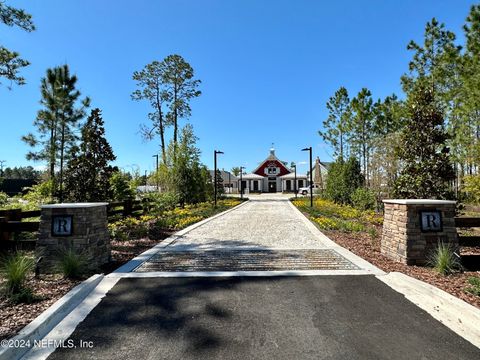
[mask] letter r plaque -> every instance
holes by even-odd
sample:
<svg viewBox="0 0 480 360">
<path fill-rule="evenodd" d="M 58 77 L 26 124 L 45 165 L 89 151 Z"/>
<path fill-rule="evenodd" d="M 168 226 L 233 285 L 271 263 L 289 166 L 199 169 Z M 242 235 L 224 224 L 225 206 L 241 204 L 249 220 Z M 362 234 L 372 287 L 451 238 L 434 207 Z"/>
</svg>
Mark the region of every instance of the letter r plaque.
<svg viewBox="0 0 480 360">
<path fill-rule="evenodd" d="M 420 215 L 421 231 L 424 232 L 442 232 L 443 230 L 442 218 L 441 211 L 434 210 L 432 211 L 420 211 Z"/>
<path fill-rule="evenodd" d="M 73 216 L 71 215 L 53 215 L 52 218 L 52 236 L 71 236 L 73 233 Z"/>
</svg>

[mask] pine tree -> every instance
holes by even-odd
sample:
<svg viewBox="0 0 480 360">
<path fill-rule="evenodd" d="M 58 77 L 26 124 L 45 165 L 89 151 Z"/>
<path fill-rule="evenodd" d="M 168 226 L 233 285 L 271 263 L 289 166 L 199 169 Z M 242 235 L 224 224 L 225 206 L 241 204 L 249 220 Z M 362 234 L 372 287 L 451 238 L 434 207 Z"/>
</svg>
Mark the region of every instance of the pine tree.
<svg viewBox="0 0 480 360">
<path fill-rule="evenodd" d="M 81 142 L 79 147 L 71 150 L 71 158 L 65 172 L 65 191 L 69 200 L 81 202 L 87 202 L 104 201 L 110 199 L 109 185 L 111 176 L 117 169 L 111 166 L 110 162 L 116 159 L 112 149 L 105 136 L 104 122 L 102 118 L 100 109 L 96 108 L 92 111 L 81 131 Z"/>
<path fill-rule="evenodd" d="M 197 89 L 202 81 L 194 79 L 194 71 L 190 64 L 180 55 L 175 54 L 167 56 L 162 62 L 163 68 L 163 82 L 167 88 L 169 107 L 169 112 L 166 119 L 173 125 L 173 140 L 174 148 L 177 148 L 178 138 L 178 125 L 179 119 L 188 118 L 191 114 L 190 100 L 201 95 L 201 91 Z"/>
<path fill-rule="evenodd" d="M 331 144 L 334 149 L 336 158 L 338 155 L 342 160 L 346 154 L 346 140 L 351 120 L 351 111 L 350 102 L 347 89 L 344 87 L 340 87 L 330 99 L 327 103 L 327 108 L 329 112 L 328 118 L 323 123 L 324 131 L 319 131 L 319 135 L 326 141 Z"/>
<path fill-rule="evenodd" d="M 449 149 L 446 145 L 448 136 L 444 128 L 444 119 L 442 113 L 438 108 L 438 104 L 435 100 L 432 88 L 425 83 L 419 82 L 415 87 L 408 99 L 408 118 L 401 136 L 401 142 L 396 152 L 403 163 L 403 168 L 395 183 L 395 196 L 401 198 L 431 198 L 446 199 L 454 197 L 449 183 L 456 177 L 449 157 Z"/>
<path fill-rule="evenodd" d="M 370 152 L 372 144 L 373 120 L 373 102 L 370 91 L 366 88 L 362 88 L 356 97 L 352 99 L 351 106 L 353 113 L 350 129 L 350 139 L 352 150 L 357 153 L 362 165 L 362 169 L 368 184 L 369 182 L 369 164 Z"/>
<path fill-rule="evenodd" d="M 167 163 L 167 147 L 165 137 L 165 133 L 167 126 L 164 106 L 168 99 L 168 94 L 163 81 L 165 70 L 164 64 L 158 61 L 154 61 L 148 64 L 140 71 L 135 71 L 133 75 L 133 80 L 135 80 L 139 88 L 132 93 L 131 98 L 136 101 L 147 100 L 150 104 L 153 110 L 148 116 L 152 123 L 151 127 L 144 125 L 141 126 L 141 133 L 145 140 L 152 140 L 156 133 L 160 138 L 160 146 L 163 164 Z"/>
<path fill-rule="evenodd" d="M 57 188 L 56 167 L 59 167 L 59 192 L 60 201 L 63 201 L 63 171 L 66 155 L 71 147 L 75 145 L 77 138 L 76 132 L 78 129 L 80 120 L 84 118 L 86 109 L 91 101 L 88 97 L 80 100 L 81 93 L 76 88 L 77 77 L 70 74 L 68 64 L 47 70 L 46 77 L 41 80 L 41 104 L 44 108 L 38 111 L 34 125 L 37 129 L 38 136 L 31 133 L 21 138 L 30 146 L 39 149 L 28 153 L 27 159 L 36 161 L 43 160 L 48 162 L 49 174 L 53 184 L 54 192 Z"/>
<path fill-rule="evenodd" d="M 25 79 L 18 74 L 20 68 L 28 66 L 29 62 L 21 58 L 20 57 L 19 53 L 10 50 L 0 45 L 0 78 L 3 77 L 18 85 L 22 85 L 25 83 Z M 11 27 L 16 26 L 28 32 L 34 31 L 35 27 L 32 21 L 32 16 L 23 10 L 12 7 L 5 4 L 4 1 L 0 1 L 0 22 Z"/>
</svg>

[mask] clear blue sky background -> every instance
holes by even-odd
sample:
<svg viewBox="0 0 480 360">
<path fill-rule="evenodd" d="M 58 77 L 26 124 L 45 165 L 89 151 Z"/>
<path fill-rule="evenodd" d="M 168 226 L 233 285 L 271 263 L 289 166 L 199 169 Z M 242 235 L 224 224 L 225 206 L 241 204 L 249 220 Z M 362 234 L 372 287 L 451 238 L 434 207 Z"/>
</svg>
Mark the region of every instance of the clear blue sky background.
<svg viewBox="0 0 480 360">
<path fill-rule="evenodd" d="M 7 1 L 8 5 L 24 8 L 32 15 L 38 31 L 28 33 L 0 25 L 0 44 L 17 51 L 33 64 L 21 72 L 27 79 L 27 85 L 7 90 L 5 82 L 0 88 L 0 160 L 7 160 L 6 166 L 43 165 L 25 161 L 26 147 L 19 138 L 33 129 L 32 123 L 39 108 L 39 83 L 47 68 L 67 63 L 79 79 L 78 85 L 83 94 L 91 97 L 93 106 L 102 108 L 108 138 L 118 158 L 115 164 L 129 171 L 137 165 L 142 171 L 154 169 L 153 155 L 159 151 L 159 141 L 144 143 L 138 131 L 141 123 L 147 123 L 148 104 L 131 101 L 130 94 L 135 88 L 131 74 L 153 60 L 161 60 L 169 54 L 179 53 L 192 65 L 198 78 L 202 80 L 202 96 L 192 102 L 192 116 L 190 120 L 198 137 L 204 163 L 212 168 L 214 147 L 225 152 L 219 159 L 219 167 L 229 169 L 233 166 L 244 165 L 249 172 L 266 157 L 272 141 L 281 160 L 298 162 L 307 160 L 307 154 L 299 151 L 302 147 L 313 145 L 315 156 L 330 162 L 332 152 L 317 134 L 327 114 L 325 103 L 338 87 L 345 86 L 353 97 L 362 87 L 369 87 L 375 99 L 395 92 L 401 96 L 399 78 L 407 69 L 411 55 L 405 48 L 410 39 L 421 41 L 426 22 L 435 16 L 457 34 L 459 42 L 463 42 L 462 26 L 473 1 L 415 0 L 329 1 L 285 0 L 215 0 L 126 1 L 116 0 L 49 0 L 25 1 Z M 303 165 L 298 171 L 304 172 L 308 169 Z"/>
</svg>

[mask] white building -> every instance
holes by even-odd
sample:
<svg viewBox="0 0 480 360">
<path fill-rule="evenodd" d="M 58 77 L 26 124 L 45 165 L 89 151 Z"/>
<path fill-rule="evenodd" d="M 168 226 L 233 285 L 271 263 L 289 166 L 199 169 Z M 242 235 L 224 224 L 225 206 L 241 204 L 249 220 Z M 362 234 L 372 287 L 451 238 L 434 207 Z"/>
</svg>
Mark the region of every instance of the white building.
<svg viewBox="0 0 480 360">
<path fill-rule="evenodd" d="M 307 177 L 305 174 L 295 174 L 294 170 L 289 168 L 286 163 L 278 159 L 275 154 L 275 150 L 271 147 L 269 156 L 251 173 L 242 176 L 242 187 L 245 192 L 294 192 L 294 190 L 303 187 L 308 186 Z M 295 184 L 295 177 L 296 179 L 296 187 Z"/>
</svg>

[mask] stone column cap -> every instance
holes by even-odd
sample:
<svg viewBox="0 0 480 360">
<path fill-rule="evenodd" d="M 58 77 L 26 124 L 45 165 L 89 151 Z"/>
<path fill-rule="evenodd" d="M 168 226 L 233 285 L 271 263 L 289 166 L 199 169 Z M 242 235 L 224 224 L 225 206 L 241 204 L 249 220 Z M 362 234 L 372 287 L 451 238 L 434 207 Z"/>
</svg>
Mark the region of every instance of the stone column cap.
<svg viewBox="0 0 480 360">
<path fill-rule="evenodd" d="M 42 205 L 41 208 L 44 209 L 68 208 L 86 208 L 93 207 L 106 206 L 110 203 L 104 202 L 95 202 L 91 203 L 70 203 L 52 204 Z"/>
<path fill-rule="evenodd" d="M 384 202 L 382 203 L 392 204 L 413 205 L 450 205 L 458 203 L 456 201 L 448 200 L 425 199 L 387 199 L 382 201 Z"/>
</svg>

